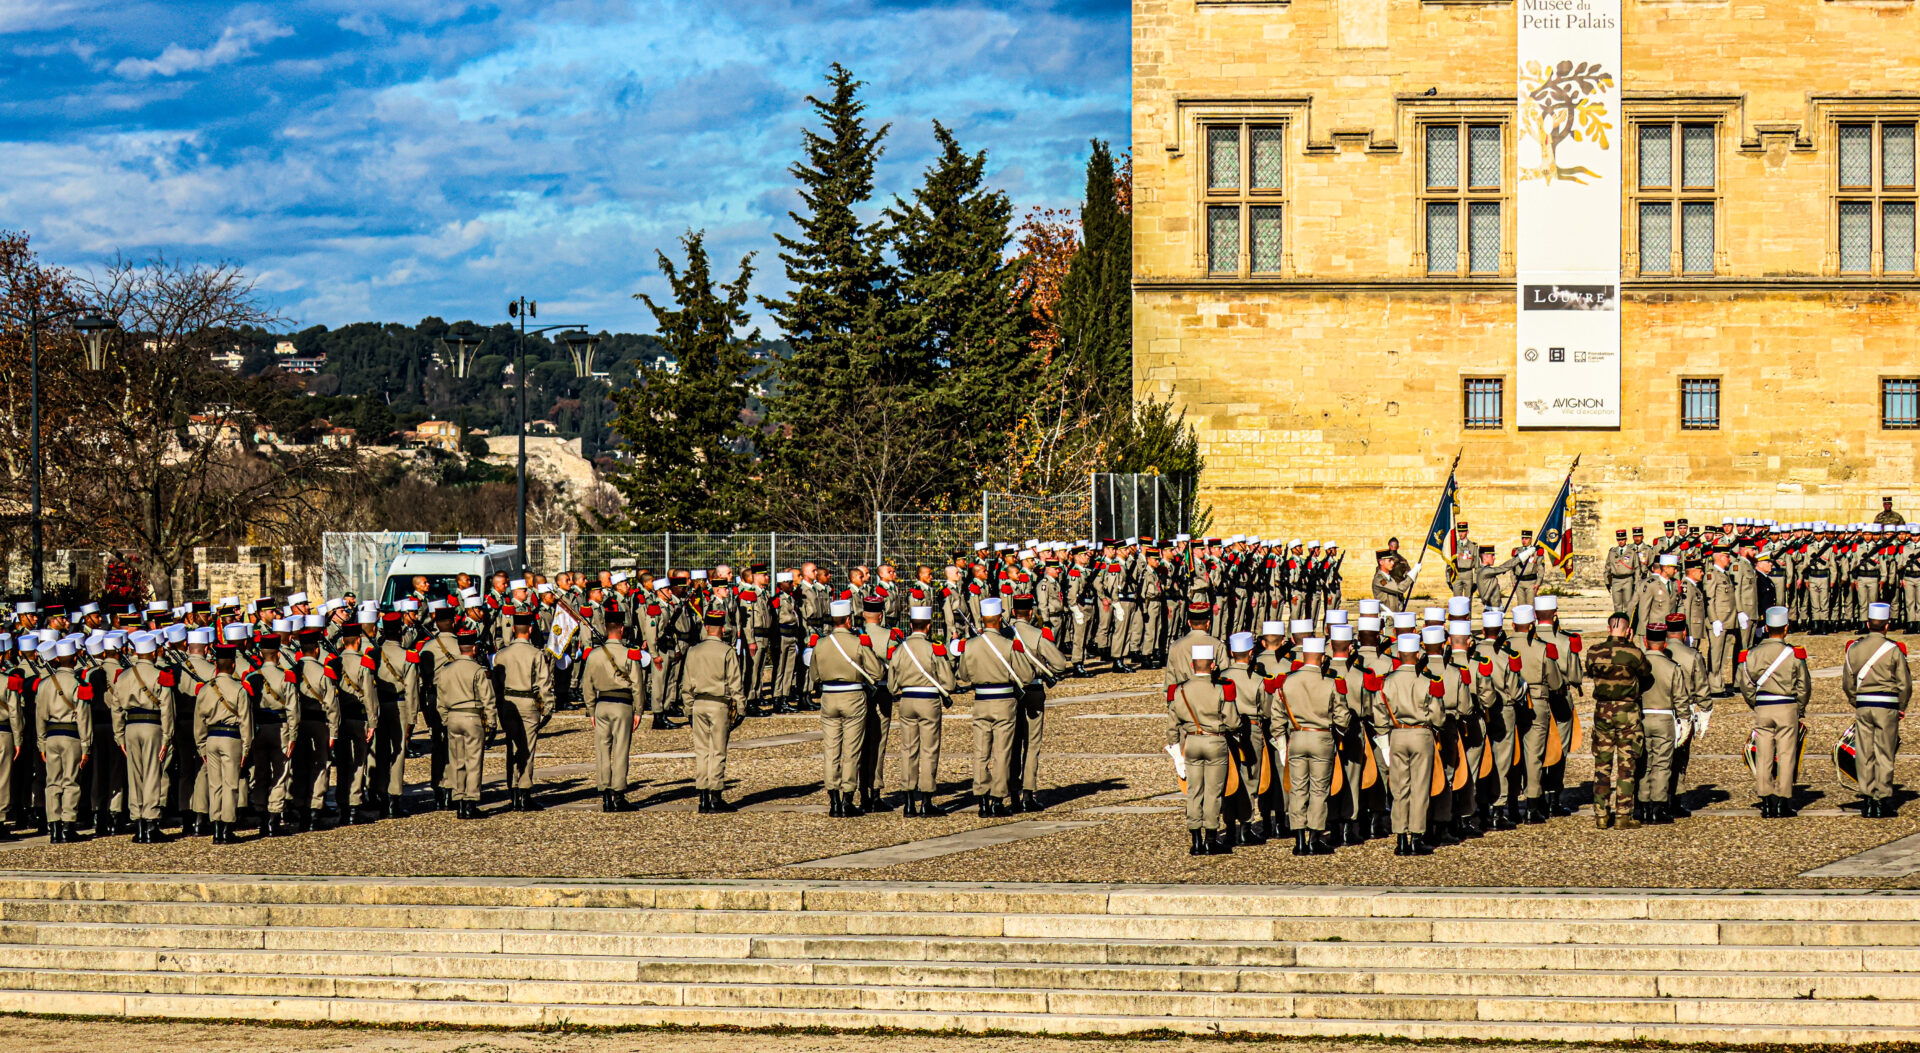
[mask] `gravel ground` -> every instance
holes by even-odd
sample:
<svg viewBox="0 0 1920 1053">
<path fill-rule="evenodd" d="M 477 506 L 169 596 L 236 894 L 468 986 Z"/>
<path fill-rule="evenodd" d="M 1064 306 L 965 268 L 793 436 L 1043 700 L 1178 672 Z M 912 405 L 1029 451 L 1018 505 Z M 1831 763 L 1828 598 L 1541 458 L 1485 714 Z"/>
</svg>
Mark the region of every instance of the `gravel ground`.
<svg viewBox="0 0 1920 1053">
<path fill-rule="evenodd" d="M 600 814 L 591 776 L 591 739 L 580 711 L 559 714 L 542 740 L 543 799 L 557 807 L 538 814 L 498 813 L 498 794 L 490 786 L 487 820 L 469 824 L 438 814 L 226 847 L 199 840 L 137 847 L 124 837 L 66 846 L 27 845 L 0 852 L 0 866 L 16 869 L 276 872 L 368 875 L 635 876 L 797 876 L 815 878 L 1273 882 L 1464 885 L 1920 887 L 1920 878 L 1806 880 L 1797 874 L 1920 830 L 1920 804 L 1909 804 L 1899 818 L 1877 822 L 1827 814 L 1780 821 L 1708 813 L 1672 826 L 1603 834 L 1581 817 L 1494 834 L 1426 858 L 1398 859 L 1385 839 L 1323 857 L 1295 859 L 1285 845 L 1243 850 L 1229 857 L 1189 858 L 1179 804 L 1150 800 L 1177 790 L 1168 763 L 1158 755 L 1165 738 L 1155 693 L 1060 704 L 1048 712 L 1042 768 L 1048 819 L 1072 818 L 1083 809 L 1119 805 L 1168 809 L 1140 814 L 1091 813 L 1098 826 L 876 870 L 794 870 L 795 863 L 954 833 L 1013 820 L 983 820 L 966 807 L 945 818 L 906 820 L 896 811 L 849 821 L 827 819 L 817 741 L 733 752 L 728 800 L 759 809 L 720 817 L 691 814 L 693 762 L 680 756 L 634 760 L 632 800 L 648 809 L 631 815 Z M 1710 734 L 1693 762 L 1688 782 L 1696 807 L 1745 808 L 1753 804 L 1751 779 L 1739 757 L 1752 722 L 1739 699 L 1720 699 Z M 1828 809 L 1855 801 L 1832 770 L 1830 746 L 1850 717 L 1836 676 L 1817 678 L 1798 802 L 1803 808 Z M 972 777 L 971 721 L 951 718 L 945 725 L 940 797 L 965 804 Z M 1124 692 L 1158 692 L 1159 672 L 1065 682 L 1050 693 L 1054 701 Z M 736 742 L 819 730 L 817 715 L 752 719 L 735 732 Z M 688 752 L 689 732 L 643 729 L 634 740 L 635 753 Z M 1844 638 L 1805 640 L 1815 670 L 1839 663 Z M 1580 787 L 1591 777 L 1591 757 L 1579 753 L 1568 761 L 1568 785 Z M 1900 760 L 1900 782 L 1920 786 L 1920 751 Z M 408 772 L 416 785 L 426 777 L 426 758 L 414 758 Z M 888 762 L 887 785 L 901 786 L 898 756 Z M 489 753 L 489 773 L 499 772 L 505 754 L 497 747 Z M 1089 714 L 1138 714 L 1123 719 L 1075 719 Z M 948 714 L 962 717 L 971 710 L 964 698 Z"/>
<path fill-rule="evenodd" d="M 683 1031 L 631 1032 L 541 1032 L 266 1027 L 243 1024 L 92 1021 L 12 1018 L 0 1036 L 0 1053 L 35 1053 L 55 1049 L 98 1049 L 124 1053 L 166 1053 L 189 1048 L 202 1053 L 253 1053 L 264 1048 L 293 1053 L 324 1051 L 331 1053 L 738 1053 L 744 1042 L 739 1033 Z M 904 1048 L 923 1053 L 1228 1053 L 1240 1050 L 1287 1048 L 1304 1052 L 1385 1053 L 1411 1045 L 1441 1053 L 1469 1053 L 1485 1046 L 1454 1043 L 1391 1043 L 1330 1039 L 1243 1041 L 1185 1038 L 1104 1039 L 1015 1036 L 967 1037 L 831 1034 L 755 1033 L 744 1044 L 755 1053 L 896 1053 Z M 1569 1044 L 1537 1045 L 1515 1043 L 1501 1045 L 1514 1053 L 1578 1053 L 1605 1048 Z"/>
</svg>

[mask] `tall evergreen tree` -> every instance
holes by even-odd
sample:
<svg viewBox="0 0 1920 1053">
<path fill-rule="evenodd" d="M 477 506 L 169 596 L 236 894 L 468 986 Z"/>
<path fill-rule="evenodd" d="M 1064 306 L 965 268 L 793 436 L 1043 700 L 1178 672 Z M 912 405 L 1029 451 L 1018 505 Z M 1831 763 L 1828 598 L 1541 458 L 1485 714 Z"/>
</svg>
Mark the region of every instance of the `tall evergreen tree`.
<svg viewBox="0 0 1920 1053">
<path fill-rule="evenodd" d="M 1122 210 L 1118 195 L 1114 159 L 1107 143 L 1094 139 L 1087 169 L 1086 196 L 1082 209 L 1082 242 L 1063 284 L 1058 314 L 1066 366 L 1090 374 L 1096 413 L 1126 412 L 1132 403 L 1132 370 L 1130 217 Z"/>
<path fill-rule="evenodd" d="M 655 316 L 662 348 L 674 357 L 678 369 L 643 369 L 633 382 L 612 396 L 618 412 L 612 429 L 626 440 L 632 456 L 612 482 L 625 501 L 626 528 L 637 533 L 673 530 L 721 532 L 735 530 L 749 514 L 747 472 L 753 453 L 753 432 L 742 417 L 749 397 L 748 376 L 756 367 L 750 349 L 759 339 L 758 329 L 747 332 L 751 255 L 743 259 L 734 282 L 715 284 L 702 232 L 690 232 L 680 239 L 687 256 L 683 270 L 660 252 L 659 265 L 673 292 L 673 305 L 663 305 L 644 293 L 636 294 Z"/>
<path fill-rule="evenodd" d="M 936 121 L 932 127 L 941 152 L 908 202 L 899 198 L 887 212 L 898 264 L 904 343 L 915 357 L 929 364 L 934 381 L 924 395 L 930 421 L 965 422 L 967 427 L 947 429 L 965 445 L 949 460 L 949 490 L 977 484 L 977 465 L 1006 452 L 1008 431 L 1026 402 L 1039 370 L 1027 351 L 1033 320 L 1028 294 L 1017 285 L 1021 265 L 1006 258 L 1013 208 L 1005 193 L 984 188 L 985 153 L 967 154 L 951 131 Z"/>
</svg>

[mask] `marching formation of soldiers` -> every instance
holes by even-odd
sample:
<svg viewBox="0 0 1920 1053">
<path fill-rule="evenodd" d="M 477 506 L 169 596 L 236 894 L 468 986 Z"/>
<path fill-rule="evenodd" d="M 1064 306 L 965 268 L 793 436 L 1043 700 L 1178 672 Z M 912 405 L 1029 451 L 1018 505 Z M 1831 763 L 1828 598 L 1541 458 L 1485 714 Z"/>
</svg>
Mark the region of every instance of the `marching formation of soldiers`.
<svg viewBox="0 0 1920 1053">
<path fill-rule="evenodd" d="M 690 726 L 700 812 L 725 812 L 729 737 L 748 716 L 818 712 L 831 816 L 889 810 L 884 758 L 897 750 L 905 815 L 935 816 L 944 711 L 969 695 L 974 751 L 971 801 L 985 817 L 1042 809 L 1039 772 L 1047 688 L 1099 661 L 1116 671 L 1164 668 L 1169 750 L 1186 786 L 1192 852 L 1215 853 L 1292 834 L 1296 854 L 1320 854 L 1390 833 L 1404 855 L 1567 814 L 1563 769 L 1581 734 L 1574 699 L 1592 691 L 1596 815 L 1603 827 L 1680 818 L 1689 744 L 1704 735 L 1716 700 L 1741 691 L 1757 716 L 1748 754 L 1765 815 L 1788 814 L 1810 681 L 1802 652 L 1783 641 L 1789 621 L 1823 630 L 1858 621 L 1869 634 L 1849 647 L 1844 684 L 1860 715 L 1847 740 L 1869 816 L 1892 814 L 1890 768 L 1910 687 L 1904 648 L 1884 635 L 1920 608 L 1920 537 L 1897 522 L 1844 526 L 1737 519 L 1704 531 L 1677 520 L 1652 544 L 1624 529 L 1604 564 L 1616 612 L 1605 639 L 1590 646 L 1558 625 L 1557 598 L 1538 592 L 1546 552 L 1526 536 L 1501 564 L 1459 524 L 1449 602 L 1417 613 L 1405 609 L 1421 571 L 1390 542 L 1353 617 L 1341 597 L 1342 552 L 1333 544 L 1246 536 L 978 545 L 939 568 L 851 567 L 843 584 L 821 565 L 609 572 L 430 582 L 386 604 L 292 594 L 274 602 L 64 608 L 18 603 L 5 648 L 0 792 L 10 823 L 73 841 L 81 827 L 158 842 L 163 822 L 229 843 L 244 820 L 268 837 L 407 814 L 404 760 L 424 727 L 433 807 L 477 819 L 486 749 L 504 744 L 509 810 L 536 810 L 534 761 L 540 734 L 556 709 L 577 704 L 588 714 L 602 810 L 629 811 L 631 741 L 649 715 L 656 730 Z"/>
</svg>

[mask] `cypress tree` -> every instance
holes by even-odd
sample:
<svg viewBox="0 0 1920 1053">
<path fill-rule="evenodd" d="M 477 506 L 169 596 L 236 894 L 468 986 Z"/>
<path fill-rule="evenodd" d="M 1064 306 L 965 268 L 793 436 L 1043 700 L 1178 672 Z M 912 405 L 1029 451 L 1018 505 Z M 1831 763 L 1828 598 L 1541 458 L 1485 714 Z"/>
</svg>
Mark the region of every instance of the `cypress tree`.
<svg viewBox="0 0 1920 1053">
<path fill-rule="evenodd" d="M 1089 372 L 1096 412 L 1105 413 L 1127 412 L 1132 402 L 1132 372 L 1130 219 L 1118 202 L 1114 159 L 1107 143 L 1094 139 L 1087 167 L 1086 197 L 1082 209 L 1082 242 L 1063 284 L 1058 314 L 1064 352 L 1071 367 Z"/>
<path fill-rule="evenodd" d="M 742 416 L 749 393 L 747 379 L 755 364 L 749 349 L 760 339 L 758 329 L 739 335 L 747 325 L 752 255 L 742 260 L 738 277 L 730 283 L 715 284 L 702 232 L 689 232 L 681 240 L 687 259 L 683 270 L 660 252 L 659 265 L 673 292 L 673 305 L 663 305 L 645 293 L 637 294 L 657 320 L 659 344 L 675 359 L 676 370 L 642 369 L 631 384 L 613 394 L 617 415 L 611 427 L 625 440 L 633 455 L 612 482 L 624 499 L 627 529 L 636 532 L 675 530 L 722 532 L 734 530 L 748 513 L 746 498 L 753 435 Z M 583 434 L 591 425 L 591 403 L 599 398 L 590 386 L 583 393 Z"/>
</svg>

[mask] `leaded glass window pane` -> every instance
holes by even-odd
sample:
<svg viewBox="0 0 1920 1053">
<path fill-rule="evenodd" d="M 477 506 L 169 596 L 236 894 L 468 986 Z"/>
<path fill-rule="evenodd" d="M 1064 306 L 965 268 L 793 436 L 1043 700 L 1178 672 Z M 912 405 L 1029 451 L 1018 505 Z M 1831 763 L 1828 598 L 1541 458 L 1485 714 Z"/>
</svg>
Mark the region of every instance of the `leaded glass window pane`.
<svg viewBox="0 0 1920 1053">
<path fill-rule="evenodd" d="M 1915 186 L 1915 126 L 1911 124 L 1890 124 L 1882 126 L 1882 186 L 1905 188 Z"/>
<path fill-rule="evenodd" d="M 1499 187 L 1502 183 L 1502 129 L 1497 125 L 1474 125 L 1469 128 L 1469 185 L 1475 187 Z"/>
<path fill-rule="evenodd" d="M 1710 430 L 1719 428 L 1720 381 L 1716 379 L 1689 379 L 1682 381 L 1682 428 L 1688 430 Z"/>
<path fill-rule="evenodd" d="M 1920 428 L 1920 380 L 1887 378 L 1882 380 L 1883 402 L 1883 428 L 1896 429 L 1907 429 Z"/>
<path fill-rule="evenodd" d="M 1426 185 L 1430 188 L 1450 188 L 1458 186 L 1459 174 L 1459 156 L 1458 127 L 1451 125 L 1428 125 L 1426 129 Z"/>
<path fill-rule="evenodd" d="M 1841 186 L 1863 187 L 1872 185 L 1872 138 L 1873 126 L 1865 124 L 1840 125 L 1839 160 Z"/>
<path fill-rule="evenodd" d="M 1671 185 L 1672 163 L 1671 140 L 1671 127 L 1665 124 L 1639 126 L 1639 185 L 1643 188 L 1663 188 Z"/>
<path fill-rule="evenodd" d="M 1650 202 L 1639 205 L 1639 243 L 1640 269 L 1643 274 L 1666 274 L 1671 272 L 1672 228 L 1671 205 L 1665 202 L 1655 203 Z"/>
<path fill-rule="evenodd" d="M 1459 206 L 1453 202 L 1430 202 L 1427 207 L 1426 247 L 1429 273 L 1452 274 L 1458 271 L 1459 235 Z"/>
<path fill-rule="evenodd" d="M 1209 272 L 1218 274 L 1222 273 L 1233 274 L 1238 273 L 1240 210 L 1239 206 L 1213 206 L 1208 209 L 1208 242 Z"/>
<path fill-rule="evenodd" d="M 1473 273 L 1496 273 L 1500 270 L 1501 250 L 1501 205 L 1497 202 L 1472 202 L 1469 206 L 1469 270 Z"/>
<path fill-rule="evenodd" d="M 1691 188 L 1711 188 L 1715 181 L 1715 131 L 1712 125 L 1687 125 L 1683 127 L 1682 148 L 1682 167 L 1684 186 Z"/>
<path fill-rule="evenodd" d="M 1251 136 L 1252 186 L 1257 189 L 1278 189 L 1282 187 L 1284 144 L 1283 128 L 1278 127 L 1256 127 L 1251 129 Z"/>
<path fill-rule="evenodd" d="M 1873 205 L 1869 202 L 1845 201 L 1840 203 L 1839 222 L 1840 266 L 1843 271 L 1862 272 L 1871 270 Z"/>
<path fill-rule="evenodd" d="M 1278 206 L 1255 206 L 1250 209 L 1251 229 L 1250 253 L 1251 257 L 1251 271 L 1258 273 L 1277 273 L 1282 269 L 1283 243 L 1282 208 Z"/>
<path fill-rule="evenodd" d="M 1915 269 L 1915 202 L 1901 202 L 1889 202 L 1883 205 L 1883 271 L 1890 273 L 1912 273 Z"/>
<path fill-rule="evenodd" d="M 1240 129 L 1236 126 L 1216 126 L 1208 128 L 1208 189 L 1236 189 L 1240 187 Z"/>
<path fill-rule="evenodd" d="M 1687 202 L 1682 205 L 1682 267 L 1686 273 L 1711 273 L 1714 269 L 1714 204 L 1710 202 Z"/>
<path fill-rule="evenodd" d="M 1497 378 L 1475 379 L 1465 379 L 1463 386 L 1463 423 L 1467 429 L 1497 429 L 1503 427 L 1503 380 Z"/>
</svg>

